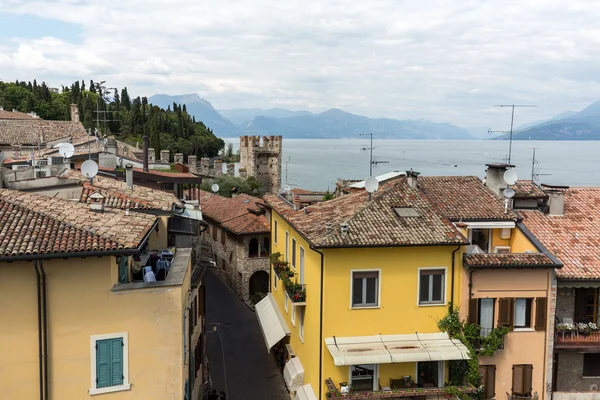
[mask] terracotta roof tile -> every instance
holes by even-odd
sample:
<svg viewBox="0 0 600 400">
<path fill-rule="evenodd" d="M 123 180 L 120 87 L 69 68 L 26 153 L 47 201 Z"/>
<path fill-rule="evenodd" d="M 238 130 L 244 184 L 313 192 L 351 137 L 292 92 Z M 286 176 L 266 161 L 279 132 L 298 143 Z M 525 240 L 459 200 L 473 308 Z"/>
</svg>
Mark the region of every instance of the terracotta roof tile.
<svg viewBox="0 0 600 400">
<path fill-rule="evenodd" d="M 461 220 L 513 220 L 517 218 L 517 214 L 513 212 L 505 213 L 504 201 L 496 196 L 475 176 L 442 176 L 436 177 L 420 176 L 418 179 L 419 187 L 427 197 L 440 211 L 446 217 L 454 221 Z"/>
<path fill-rule="evenodd" d="M 262 202 L 259 198 L 244 194 L 241 194 L 231 198 L 227 198 L 201 190 L 196 189 L 192 194 L 193 199 L 198 199 L 198 195 L 203 216 L 212 220 L 218 223 L 224 228 L 236 234 L 243 234 L 266 233 L 270 232 L 270 222 L 266 217 L 263 209 L 257 206 L 255 202 Z"/>
<path fill-rule="evenodd" d="M 101 194 L 105 197 L 105 206 L 113 208 L 126 209 L 140 209 L 170 211 L 175 203 L 179 207 L 183 207 L 183 204 L 171 193 L 134 184 L 133 190 L 128 190 L 125 182 L 106 177 L 96 176 L 93 180 L 93 184 L 83 177 L 80 171 L 74 170 L 66 170 L 60 177 L 66 179 L 77 181 L 83 186 L 80 201 L 81 203 L 91 203 L 89 196 L 97 192 Z"/>
<path fill-rule="evenodd" d="M 70 138 L 73 140 L 88 136 L 81 122 L 65 121 L 50 121 L 39 119 L 30 119 L 28 120 L 0 120 L 0 145 L 8 146 L 13 145 L 37 145 L 66 138 Z"/>
<path fill-rule="evenodd" d="M 159 170 L 153 169 L 150 170 L 146 172 L 141 168 L 134 168 L 135 173 L 136 172 L 155 175 L 158 176 L 166 177 L 183 178 L 198 178 L 198 176 L 188 172 L 189 173 L 181 172 L 167 172 Z"/>
<path fill-rule="evenodd" d="M 27 120 L 35 118 L 27 113 L 23 113 L 18 111 L 14 111 L 0 110 L 0 120 Z"/>
<path fill-rule="evenodd" d="M 542 253 L 520 253 L 502 254 L 494 253 L 480 254 L 465 254 L 463 257 L 463 264 L 468 268 L 475 269 L 520 267 L 541 268 L 551 268 L 561 266 L 556 264 L 546 255 Z"/>
<path fill-rule="evenodd" d="M 4 189 L 0 189 L 0 256 L 5 257 L 38 254 L 67 253 L 77 253 L 91 251 L 106 251 L 120 249 L 133 249 L 138 247 L 142 240 L 150 231 L 157 217 L 136 213 L 126 214 L 120 210 L 110 210 L 100 213 L 92 211 L 87 205 L 58 198 L 52 198 L 32 193 Z"/>
<path fill-rule="evenodd" d="M 389 246 L 408 245 L 457 244 L 468 244 L 466 238 L 456 230 L 452 223 L 442 216 L 423 194 L 421 190 L 410 188 L 404 176 L 383 183 L 369 202 L 367 192 L 362 190 L 327 201 L 318 203 L 295 212 L 290 203 L 275 195 L 264 195 L 265 201 L 272 206 L 274 210 L 289 222 L 317 247 Z M 399 217 L 394 208 L 411 208 L 418 213 L 419 217 Z M 340 228 L 342 224 L 348 224 L 348 233 L 342 233 Z M 326 223 L 332 224 L 332 229 L 328 233 Z"/>
<path fill-rule="evenodd" d="M 571 188 L 565 191 L 565 210 L 563 216 L 555 216 L 547 215 L 537 210 L 526 210 L 520 211 L 525 225 L 541 242 L 546 248 L 564 263 L 564 268 L 556 271 L 557 277 L 565 279 L 600 279 L 600 188 Z"/>
<path fill-rule="evenodd" d="M 514 198 L 547 198 L 548 196 L 540 187 L 530 180 L 519 180 L 511 187 L 515 192 Z"/>
</svg>

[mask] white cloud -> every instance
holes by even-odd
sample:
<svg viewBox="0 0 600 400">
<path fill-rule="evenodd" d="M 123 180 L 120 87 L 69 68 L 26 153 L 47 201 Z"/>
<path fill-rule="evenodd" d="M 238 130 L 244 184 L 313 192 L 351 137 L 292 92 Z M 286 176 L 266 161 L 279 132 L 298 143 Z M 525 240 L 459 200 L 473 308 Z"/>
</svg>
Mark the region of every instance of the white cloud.
<svg viewBox="0 0 600 400">
<path fill-rule="evenodd" d="M 106 80 L 110 86 L 128 86 L 132 94 L 151 95 L 157 92 L 175 94 L 196 92 L 219 108 L 242 107 L 285 107 L 320 111 L 333 107 L 373 117 L 424 118 L 467 126 L 487 125 L 501 129 L 508 123 L 508 114 L 491 106 L 498 103 L 538 104 L 538 108 L 518 111 L 518 123 L 543 118 L 566 110 L 580 108 L 598 99 L 600 55 L 596 50 L 600 42 L 600 32 L 596 22 L 600 16 L 600 7 L 594 7 L 595 0 L 527 0 L 422 0 L 357 2 L 348 0 L 205 0 L 201 2 L 142 0 L 92 2 L 88 0 L 14 0 L 0 2 L 0 12 L 55 19 L 80 26 L 83 40 L 68 41 L 53 39 L 57 32 L 43 32 L 38 40 L 5 40 L 0 47 L 1 79 L 43 79 L 56 86 L 80 79 Z"/>
</svg>

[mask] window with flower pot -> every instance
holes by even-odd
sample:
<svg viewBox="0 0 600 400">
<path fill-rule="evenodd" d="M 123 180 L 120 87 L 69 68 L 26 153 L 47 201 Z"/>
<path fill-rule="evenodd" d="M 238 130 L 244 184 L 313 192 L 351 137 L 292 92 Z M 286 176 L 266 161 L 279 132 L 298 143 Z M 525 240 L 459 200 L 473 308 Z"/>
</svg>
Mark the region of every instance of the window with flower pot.
<svg viewBox="0 0 600 400">
<path fill-rule="evenodd" d="M 365 307 L 379 307 L 379 271 L 352 271 L 352 307 L 356 308 Z"/>
</svg>

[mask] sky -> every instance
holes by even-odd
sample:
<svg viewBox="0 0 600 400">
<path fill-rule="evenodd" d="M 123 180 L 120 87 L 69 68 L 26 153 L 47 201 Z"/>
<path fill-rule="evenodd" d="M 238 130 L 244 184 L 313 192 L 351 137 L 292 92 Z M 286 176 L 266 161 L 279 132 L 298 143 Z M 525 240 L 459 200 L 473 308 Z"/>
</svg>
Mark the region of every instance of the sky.
<svg viewBox="0 0 600 400">
<path fill-rule="evenodd" d="M 334 107 L 360 115 L 406 119 L 426 119 L 469 127 L 487 127 L 501 131 L 510 127 L 510 110 L 494 104 L 525 104 L 538 106 L 516 110 L 515 125 L 548 118 L 567 110 L 579 110 L 600 98 L 600 0 L 377 0 L 367 1 L 333 0 L 205 0 L 199 1 L 165 0 L 0 0 L 0 81 L 29 80 L 45 81 L 52 87 L 66 86 L 79 79 L 105 81 L 108 87 L 127 87 L 131 95 L 196 93 L 219 109 L 280 107 L 321 112 Z"/>
</svg>

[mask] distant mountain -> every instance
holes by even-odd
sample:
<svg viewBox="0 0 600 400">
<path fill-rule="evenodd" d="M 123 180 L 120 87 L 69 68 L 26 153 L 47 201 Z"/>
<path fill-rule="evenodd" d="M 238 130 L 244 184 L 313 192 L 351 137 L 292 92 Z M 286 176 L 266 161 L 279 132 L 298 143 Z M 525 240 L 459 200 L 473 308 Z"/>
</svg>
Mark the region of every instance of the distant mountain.
<svg viewBox="0 0 600 400">
<path fill-rule="evenodd" d="M 163 94 L 157 94 L 148 98 L 148 102 L 166 109 L 170 105 L 172 109 L 173 102 L 186 105 L 186 109 L 189 114 L 195 117 L 196 121 L 201 121 L 217 135 L 223 137 L 240 135 L 239 128 L 216 111 L 210 103 L 195 94 L 188 94 L 171 96 Z"/>
<path fill-rule="evenodd" d="M 518 132 L 513 135 L 513 140 L 600 140 L 600 100 L 578 112 L 569 111 L 562 113 L 547 121 Z M 496 139 L 504 140 L 508 139 L 508 135 L 504 135 Z"/>
<path fill-rule="evenodd" d="M 279 118 L 271 118 L 260 116 L 241 127 L 243 131 L 259 134 L 270 135 L 281 134 L 285 137 L 296 138 L 340 138 L 355 137 L 361 133 L 377 133 L 380 138 L 401 139 L 474 139 L 467 130 L 448 123 L 437 123 L 425 120 L 399 120 L 383 118 L 374 119 L 349 113 L 338 109 L 331 109 L 320 114 L 313 114 Z"/>
<path fill-rule="evenodd" d="M 250 109 L 240 109 L 218 110 L 219 113 L 233 123 L 237 125 L 246 125 L 257 117 L 261 116 L 271 118 L 284 118 L 296 116 L 312 115 L 312 113 L 308 111 L 294 111 L 282 108 L 275 108 L 265 109 L 254 108 Z"/>
<path fill-rule="evenodd" d="M 556 115 L 550 119 L 541 120 L 533 121 L 532 122 L 521 125 L 515 128 L 515 130 L 519 130 L 519 131 L 527 129 L 537 125 L 552 121 L 556 121 L 564 119 L 572 116 L 578 113 L 577 112 L 570 110 L 568 110 Z"/>
</svg>

